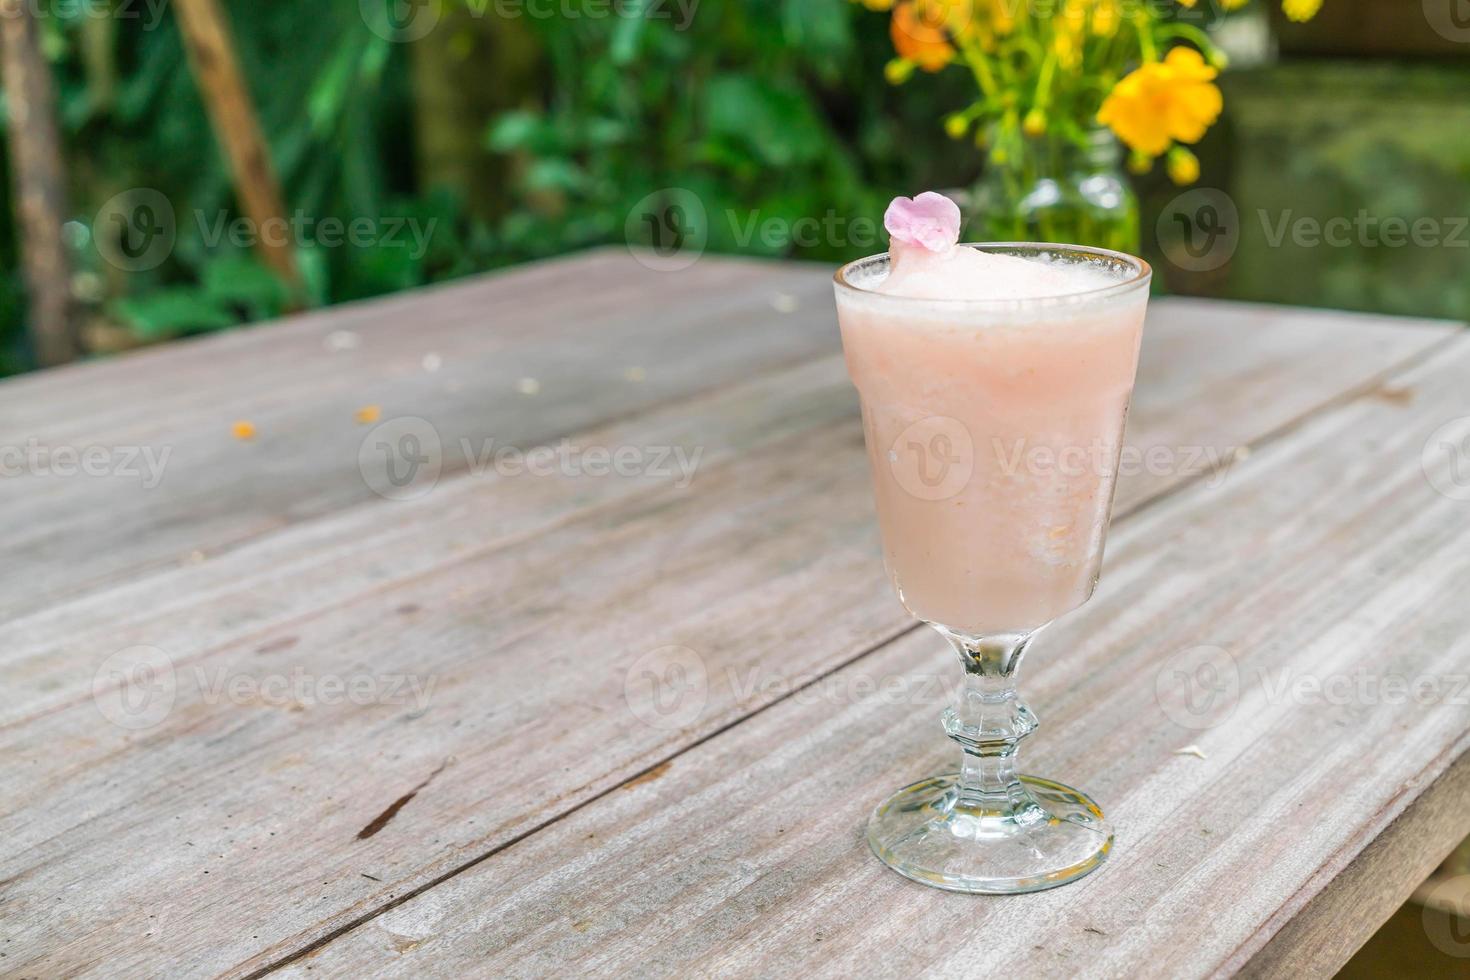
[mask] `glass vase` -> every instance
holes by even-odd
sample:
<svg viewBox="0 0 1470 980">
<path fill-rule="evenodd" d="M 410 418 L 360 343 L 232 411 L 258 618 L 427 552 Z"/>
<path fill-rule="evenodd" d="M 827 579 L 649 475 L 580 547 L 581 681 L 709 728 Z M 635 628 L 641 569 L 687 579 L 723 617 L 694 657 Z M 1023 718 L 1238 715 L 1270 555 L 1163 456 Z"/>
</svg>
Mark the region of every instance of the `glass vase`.
<svg viewBox="0 0 1470 980">
<path fill-rule="evenodd" d="M 971 195 L 964 240 L 989 241 L 1030 241 L 1091 246 L 1135 254 L 1139 246 L 1139 202 L 1122 169 L 1123 149 L 1110 131 L 1099 128 L 1088 131 L 1080 140 L 1049 134 L 1015 140 L 1003 155 L 994 151 Z"/>
</svg>

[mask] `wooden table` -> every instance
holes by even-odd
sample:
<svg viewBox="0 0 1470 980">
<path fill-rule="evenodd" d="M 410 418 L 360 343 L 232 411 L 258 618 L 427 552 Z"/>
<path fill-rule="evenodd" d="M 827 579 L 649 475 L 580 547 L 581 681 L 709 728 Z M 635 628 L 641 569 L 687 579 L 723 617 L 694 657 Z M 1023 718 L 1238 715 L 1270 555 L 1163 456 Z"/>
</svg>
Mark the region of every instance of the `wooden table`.
<svg viewBox="0 0 1470 980">
<path fill-rule="evenodd" d="M 1026 767 L 1088 789 L 1116 824 L 1115 856 L 1093 877 L 1051 892 L 1008 898 L 961 897 L 912 885 L 872 859 L 861 835 L 870 808 L 898 785 L 953 763 L 936 718 L 958 669 L 938 638 L 908 621 L 881 572 L 855 400 L 841 362 L 827 269 L 707 257 L 681 273 L 654 273 L 615 249 L 0 384 L 0 446 L 30 449 L 0 484 L 7 559 L 0 568 L 5 694 L 0 711 L 0 972 L 14 976 L 909 975 L 1325 975 L 1344 961 L 1469 830 L 1470 462 L 1450 421 L 1470 415 L 1470 338 L 1451 325 L 1178 299 L 1153 304 L 1128 440 L 1143 456 L 1122 479 L 1103 582 L 1092 603 L 1038 640 L 1021 682 L 1044 724 L 1026 746 Z M 94 474 L 67 474 L 67 451 L 91 448 Z"/>
</svg>

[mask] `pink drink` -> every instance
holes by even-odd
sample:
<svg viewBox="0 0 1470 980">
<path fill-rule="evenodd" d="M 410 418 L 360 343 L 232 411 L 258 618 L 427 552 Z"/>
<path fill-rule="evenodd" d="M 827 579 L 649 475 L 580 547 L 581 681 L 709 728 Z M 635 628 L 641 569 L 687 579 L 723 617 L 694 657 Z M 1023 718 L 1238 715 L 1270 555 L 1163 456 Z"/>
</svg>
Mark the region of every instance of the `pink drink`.
<svg viewBox="0 0 1470 980">
<path fill-rule="evenodd" d="M 893 262 L 883 255 L 847 266 L 838 276 L 837 305 L 847 363 L 861 401 L 887 569 L 906 608 L 919 619 L 971 636 L 1030 631 L 1079 606 L 1089 598 L 1098 578 L 1126 415 L 1132 391 L 1147 297 L 1148 268 L 1108 253 L 1065 246 L 957 246 L 936 252 L 894 241 Z"/>
</svg>

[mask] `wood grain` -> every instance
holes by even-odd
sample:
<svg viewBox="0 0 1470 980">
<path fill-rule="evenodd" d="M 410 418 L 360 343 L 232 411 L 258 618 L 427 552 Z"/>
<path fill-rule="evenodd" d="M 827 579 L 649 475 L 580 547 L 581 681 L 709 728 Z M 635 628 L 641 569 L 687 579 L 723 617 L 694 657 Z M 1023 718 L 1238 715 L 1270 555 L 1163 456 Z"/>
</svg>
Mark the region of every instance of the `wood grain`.
<svg viewBox="0 0 1470 980">
<path fill-rule="evenodd" d="M 1239 975 L 1251 978 L 1314 976 L 1331 976 L 1351 958 L 1367 937 L 1402 905 L 1446 855 L 1442 850 L 1443 841 L 1464 834 L 1467 828 L 1467 803 L 1470 799 L 1470 755 L 1462 752 L 1428 788 L 1363 850 L 1331 878 L 1327 885 L 1256 954 L 1241 964 Z M 1462 941 L 1451 950 L 1465 952 Z"/>
<path fill-rule="evenodd" d="M 43 972 L 249 972 L 267 967 L 550 823 L 643 772 L 657 785 L 662 761 L 910 628 L 880 573 L 855 407 L 838 358 L 825 270 L 705 260 L 652 301 L 637 298 L 651 283 L 626 256 L 602 254 L 267 330 L 118 362 L 134 371 L 77 368 L 17 386 L 58 404 L 46 436 L 111 445 L 148 433 L 184 448 L 171 490 L 129 506 L 111 490 L 17 480 L 20 509 L 39 529 L 79 520 L 91 543 L 55 540 L 15 582 L 35 603 L 0 656 L 11 680 L 1 740 L 0 894 L 17 969 Z M 1129 441 L 1174 450 L 1174 466 L 1124 477 L 1119 508 L 1135 510 L 1194 477 L 1195 494 L 1221 495 L 1230 487 L 1232 448 L 1286 432 L 1450 341 L 1444 327 L 1278 310 L 1160 302 L 1151 323 Z M 509 479 L 472 474 L 462 459 L 422 501 L 384 502 L 367 491 L 355 463 L 363 432 L 346 424 L 366 373 L 386 411 L 431 418 L 447 446 L 488 437 L 524 448 L 570 435 L 591 445 L 704 448 L 708 456 L 688 488 L 654 477 Z M 171 712 L 150 728 L 120 729 L 99 712 L 92 685 L 110 653 L 140 643 L 167 651 L 178 686 Z M 714 681 L 697 716 L 674 724 L 646 712 L 648 695 L 628 685 L 670 645 L 698 651 Z M 366 701 L 306 697 L 269 685 L 301 675 L 377 683 Z M 217 428 L 244 412 L 291 436 L 247 458 Z M 493 378 L 470 399 L 441 387 L 453 364 Z M 359 350 L 328 356 L 321 339 L 348 323 L 361 337 Z M 42 424 L 7 385 L 0 386 L 8 425 Z M 425 698 L 385 696 L 392 677 L 433 683 Z M 491 325 L 475 307 L 489 295 L 513 314 Z M 77 515 L 81 501 L 109 503 L 108 520 Z M 425 349 L 443 351 L 442 374 L 421 370 Z M 175 561 L 187 540 L 201 541 L 202 561 Z M 777 314 L 773 290 L 796 298 L 797 314 Z M 542 381 L 534 400 L 513 390 L 523 375 Z M 1217 464 L 1184 461 L 1191 448 L 1217 450 Z M 644 382 L 621 377 L 627 365 L 645 366 Z M 203 399 L 225 407 L 201 419 Z"/>
<path fill-rule="evenodd" d="M 120 473 L 71 480 L 42 475 L 0 481 L 0 503 L 14 531 L 0 576 L 0 615 L 14 616 L 185 560 L 196 551 L 210 556 L 307 520 L 376 499 L 357 471 L 358 450 L 367 432 L 353 417 L 362 406 L 377 405 L 385 418 L 414 415 L 433 421 L 450 453 L 444 468 L 451 475 L 467 466 L 451 452 L 461 439 L 530 446 L 835 349 L 828 278 L 812 269 L 743 262 L 705 262 L 672 278 L 640 267 L 623 252 L 609 252 L 299 318 L 279 327 L 241 332 L 0 384 L 0 447 L 148 452 L 167 461 L 156 487 Z M 229 437 L 234 420 L 253 421 L 260 435 L 247 444 Z M 801 308 L 786 315 L 773 310 L 771 300 L 779 293 L 793 294 Z M 346 331 L 357 348 L 333 353 L 323 343 Z M 517 384 L 525 377 L 540 383 L 536 396 L 523 395 Z M 439 372 L 423 370 L 428 353 L 442 359 Z M 647 380 L 631 383 L 624 372 L 641 367 Z"/>
<path fill-rule="evenodd" d="M 472 544 L 485 548 L 554 528 L 572 513 L 647 490 L 659 481 L 511 481 L 467 478 L 463 444 L 530 447 L 558 441 L 529 408 L 510 416 L 477 413 L 454 400 L 430 412 L 414 393 L 396 403 L 434 422 L 444 447 L 446 475 L 431 496 L 415 501 L 385 502 L 369 492 L 356 468 L 362 429 L 348 425 L 349 404 L 342 400 L 333 417 L 308 423 L 330 429 L 336 465 L 325 467 L 307 439 L 285 446 L 239 447 L 214 430 L 191 433 L 190 442 L 209 444 L 208 454 L 170 457 L 172 483 L 214 486 L 233 473 L 234 485 L 221 488 L 203 513 L 175 515 L 169 485 L 134 495 L 142 512 L 133 512 L 114 486 L 82 481 L 75 505 L 91 508 L 71 523 L 89 525 L 87 535 L 64 532 L 77 549 L 48 550 L 51 561 L 27 569 L 30 588 L 54 571 L 69 586 L 68 572 L 98 559 L 121 565 L 159 550 L 146 528 L 179 542 L 158 568 L 135 569 L 122 584 L 88 589 L 75 599 L 54 601 L 12 619 L 0 661 L 9 681 L 0 727 L 90 695 L 92 672 L 107 653 L 139 643 L 190 655 L 254 637 L 269 643 L 271 631 L 458 558 Z M 1280 308 L 1167 300 L 1156 303 L 1145 343 L 1128 441 L 1138 464 L 1119 481 L 1118 514 L 1191 478 L 1218 481 L 1233 463 L 1235 449 L 1276 430 L 1337 397 L 1375 387 L 1388 371 L 1451 337 L 1445 327 L 1293 311 Z M 584 445 L 679 447 L 707 465 L 816 421 L 856 418 L 838 353 L 809 370 L 777 371 L 706 397 L 670 397 L 614 426 L 561 433 Z M 253 515 L 283 493 L 275 474 L 293 474 L 291 486 L 322 486 L 312 508 L 350 500 L 322 518 L 282 519 L 227 547 L 210 544 L 234 502 Z M 622 398 L 638 398 L 642 387 L 671 391 L 665 371 L 653 366 L 639 385 L 617 382 Z M 785 325 L 831 351 L 836 329 L 788 318 Z M 273 462 L 261 479 L 231 469 L 265 451 Z M 49 496 L 11 487 L 22 504 L 56 508 Z M 319 374 L 336 361 L 318 351 L 296 353 Z M 410 364 L 406 377 L 391 373 L 386 383 L 395 389 L 419 385 L 419 372 Z M 575 399 L 575 388 L 547 379 L 546 399 Z M 365 338 L 388 363 L 402 369 L 403 352 Z M 824 271 L 804 268 L 805 277 L 826 290 Z M 98 555 L 112 539 L 128 547 Z M 213 390 L 225 382 L 212 376 L 200 382 Z M 105 445 L 109 436 L 71 441 Z M 740 278 L 725 289 L 747 289 Z"/>
<path fill-rule="evenodd" d="M 998 899 L 951 895 L 908 883 L 874 861 L 861 838 L 868 809 L 896 786 L 952 763 L 933 717 L 942 705 L 930 687 L 957 671 L 935 637 L 913 632 L 667 762 L 657 778 L 629 784 L 279 970 L 278 976 L 415 976 L 428 969 L 528 976 L 570 972 L 593 975 L 935 975 L 1222 976 L 1252 965 L 1263 975 L 1322 975 L 1371 932 L 1410 879 L 1463 837 L 1470 616 L 1461 585 L 1470 574 L 1470 505 L 1433 489 L 1420 453 L 1439 424 L 1466 415 L 1470 343 L 1462 344 L 1398 378 L 1405 401 L 1364 398 L 1313 419 L 1239 463 L 1218 494 L 1197 483 L 1124 522 L 1094 602 L 1038 642 L 1022 688 L 1042 715 L 1041 733 L 1027 744 L 1027 767 L 1090 789 L 1118 830 L 1116 855 L 1098 874 L 1057 891 Z M 1175 672 L 1197 664 L 1189 650 L 1217 646 L 1240 684 L 1212 707 L 1191 711 Z M 1365 694 L 1356 678 L 1423 680 L 1434 697 L 1398 704 L 1387 686 Z M 1351 912 L 1372 869 L 1390 870 L 1390 894 Z M 1327 682 L 1316 696 L 1287 682 L 1306 676 Z M 1428 469 L 1443 478 L 1451 460 L 1436 459 Z M 1329 917 L 1339 935 L 1323 946 Z M 1345 697 L 1331 678 L 1350 679 Z"/>
</svg>

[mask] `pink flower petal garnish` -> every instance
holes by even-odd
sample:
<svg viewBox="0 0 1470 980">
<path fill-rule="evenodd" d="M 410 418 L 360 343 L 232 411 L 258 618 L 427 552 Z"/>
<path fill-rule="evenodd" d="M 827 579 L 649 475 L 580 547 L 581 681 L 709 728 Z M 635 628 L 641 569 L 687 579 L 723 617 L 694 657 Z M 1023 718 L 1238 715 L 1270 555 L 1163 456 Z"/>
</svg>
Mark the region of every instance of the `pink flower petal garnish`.
<svg viewBox="0 0 1470 980">
<path fill-rule="evenodd" d="M 884 218 L 885 227 L 894 241 L 920 246 L 934 253 L 946 252 L 958 242 L 961 217 L 960 209 L 952 200 L 936 192 L 922 192 L 914 198 L 896 197 L 887 208 Z"/>
</svg>

